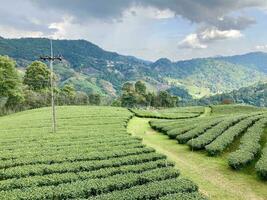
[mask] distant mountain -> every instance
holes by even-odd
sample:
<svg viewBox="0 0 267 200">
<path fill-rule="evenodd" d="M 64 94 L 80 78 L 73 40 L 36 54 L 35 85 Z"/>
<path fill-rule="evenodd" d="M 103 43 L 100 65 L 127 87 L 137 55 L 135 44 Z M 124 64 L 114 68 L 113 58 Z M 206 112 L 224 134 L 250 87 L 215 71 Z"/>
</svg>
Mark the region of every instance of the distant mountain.
<svg viewBox="0 0 267 200">
<path fill-rule="evenodd" d="M 53 40 L 54 54 L 58 54 L 64 56 L 64 61 L 60 63 L 55 63 L 55 70 L 60 79 L 58 85 L 63 85 L 69 83 L 73 84 L 77 89 L 89 93 L 95 92 L 103 95 L 114 96 L 118 95 L 121 87 L 124 82 L 129 81 L 141 80 L 145 81 L 149 89 L 155 91 L 162 89 L 166 89 L 182 97 L 188 97 L 197 98 L 230 91 L 252 85 L 262 80 L 266 80 L 267 74 L 265 65 L 266 61 L 266 54 L 257 52 L 241 56 L 195 59 L 184 61 L 173 62 L 166 58 L 162 58 L 154 62 L 147 61 L 130 56 L 124 56 L 114 52 L 110 52 L 103 49 L 94 44 L 84 40 Z M 50 44 L 48 39 L 44 38 L 34 38 L 6 39 L 0 37 L 0 55 L 7 55 L 13 58 L 17 61 L 18 68 L 23 72 L 28 64 L 33 61 L 38 59 L 40 55 L 47 55 L 50 51 Z"/>
<path fill-rule="evenodd" d="M 245 55 L 240 55 L 225 57 L 220 57 L 216 59 L 221 60 L 223 60 L 231 63 L 245 66 L 251 68 L 253 68 L 261 72 L 267 73 L 267 53 L 261 52 L 252 52 L 254 53 L 243 54 Z"/>
<path fill-rule="evenodd" d="M 152 64 L 153 68 L 169 85 L 178 87 L 187 90 L 190 95 L 197 98 L 214 94 L 228 92 L 236 89 L 254 84 L 262 80 L 265 80 L 267 76 L 265 73 L 254 68 L 250 68 L 239 64 L 230 63 L 223 60 L 219 60 L 212 58 L 206 58 L 204 59 L 195 59 L 184 61 L 180 61 L 173 63 L 168 62 L 170 61 L 164 61 L 156 62 Z"/>
<path fill-rule="evenodd" d="M 132 56 L 123 56 L 113 52 L 109 52 L 104 50 L 90 42 L 83 40 L 53 40 L 54 55 L 62 55 L 65 59 L 63 63 L 64 64 L 56 63 L 55 70 L 60 77 L 60 83 L 63 84 L 70 83 L 74 84 L 76 88 L 89 93 L 91 92 L 95 92 L 103 94 L 115 95 L 117 90 L 119 90 L 121 85 L 126 81 L 133 81 L 137 79 L 143 79 L 142 76 L 148 73 L 150 68 L 149 67 L 150 62 L 139 59 Z M 0 38 L 0 55 L 7 55 L 15 59 L 20 67 L 24 67 L 34 60 L 38 60 L 40 55 L 49 55 L 50 51 L 50 43 L 48 39 L 44 38 L 34 38 L 8 39 Z M 139 73 L 139 68 L 142 68 L 142 73 Z"/>
<path fill-rule="evenodd" d="M 215 95 L 207 98 L 202 98 L 198 100 L 197 104 L 200 105 L 220 104 L 226 101 L 230 103 L 237 103 L 248 104 L 256 106 L 267 107 L 267 82 L 265 83 L 260 83 L 253 86 L 251 86 L 238 89 L 240 90 L 235 90 L 229 93 Z"/>
<path fill-rule="evenodd" d="M 240 55 L 225 57 L 220 57 L 216 59 L 221 60 L 235 64 L 237 64 L 245 66 L 251 68 L 253 68 L 261 72 L 263 72 L 267 74 L 267 53 L 261 52 L 252 52 L 254 53 L 249 53 L 244 55 Z"/>
</svg>

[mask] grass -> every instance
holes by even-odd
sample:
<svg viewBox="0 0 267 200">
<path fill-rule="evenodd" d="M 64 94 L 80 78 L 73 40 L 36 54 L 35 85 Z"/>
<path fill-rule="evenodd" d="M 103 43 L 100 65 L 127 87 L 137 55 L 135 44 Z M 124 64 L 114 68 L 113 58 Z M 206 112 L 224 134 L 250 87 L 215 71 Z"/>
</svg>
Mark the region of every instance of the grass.
<svg viewBox="0 0 267 200">
<path fill-rule="evenodd" d="M 143 138 L 143 143 L 154 148 L 159 152 L 165 154 L 170 159 L 176 163 L 176 167 L 180 170 L 183 175 L 189 178 L 199 185 L 200 191 L 206 195 L 211 199 L 220 200 L 222 199 L 227 200 L 249 200 L 253 199 L 258 200 L 264 200 L 267 196 L 267 183 L 259 180 L 254 173 L 250 175 L 243 172 L 237 172 L 230 169 L 224 158 L 220 157 L 209 157 L 203 152 L 190 152 L 190 151 L 187 145 L 178 145 L 175 140 L 170 140 L 167 136 L 153 130 L 148 123 L 150 119 L 133 117 L 128 124 L 128 132 Z M 209 113 L 208 109 L 205 113 Z"/>
</svg>

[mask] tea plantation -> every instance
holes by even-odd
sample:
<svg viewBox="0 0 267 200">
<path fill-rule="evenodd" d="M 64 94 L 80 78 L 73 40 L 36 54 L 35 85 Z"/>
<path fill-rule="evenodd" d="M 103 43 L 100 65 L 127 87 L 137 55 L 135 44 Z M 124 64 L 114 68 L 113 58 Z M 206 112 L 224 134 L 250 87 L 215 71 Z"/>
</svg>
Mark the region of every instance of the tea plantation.
<svg viewBox="0 0 267 200">
<path fill-rule="evenodd" d="M 157 110 L 150 110 L 134 109 L 130 109 L 130 111 L 134 113 L 136 116 L 140 117 L 149 118 L 176 119 L 183 119 L 197 117 L 204 113 L 204 107 L 199 107 L 195 106 L 197 107 L 186 107 L 176 108 L 172 108 Z"/>
<path fill-rule="evenodd" d="M 35 109 L 6 116 L 0 118 L 0 199 L 89 199 L 110 200 L 159 199 L 163 200 L 176 199 L 207 199 L 198 192 L 198 186 L 191 181 L 180 176 L 179 172 L 174 168 L 174 164 L 166 159 L 166 156 L 156 153 L 154 149 L 144 146 L 140 138 L 132 136 L 126 132 L 127 121 L 134 115 L 126 109 L 121 108 L 70 106 L 66 107 L 57 107 L 58 125 L 57 133 L 51 133 L 50 114 L 50 108 Z M 255 123 L 258 134 L 254 139 L 257 144 L 265 118 L 261 112 L 249 115 L 241 115 L 235 118 L 231 118 L 225 122 L 223 128 L 251 119 L 251 123 Z M 267 153 L 266 149 L 257 167 L 264 174 Z M 245 138 L 239 151 L 250 151 L 251 148 L 247 148 Z M 184 114 L 196 116 L 203 111 L 198 108 L 195 114 Z M 171 123 L 176 127 L 176 121 L 164 122 L 166 126 Z M 212 127 L 220 123 L 218 118 Z M 202 142 L 200 146 L 206 143 Z M 254 147 L 259 149 L 257 145 Z"/>
<path fill-rule="evenodd" d="M 209 156 L 227 155 L 226 160 L 231 168 L 237 170 L 243 169 L 247 167 L 253 168 L 261 179 L 267 180 L 267 118 L 267 113 L 266 109 L 262 109 L 250 106 L 234 105 L 224 105 L 220 106 L 210 106 L 211 112 L 209 116 L 171 120 L 151 120 L 150 123 L 151 127 L 169 136 L 170 139 L 175 139 L 180 144 L 186 144 L 193 150 L 205 150 Z M 195 110 L 199 110 L 198 106 Z"/>
</svg>

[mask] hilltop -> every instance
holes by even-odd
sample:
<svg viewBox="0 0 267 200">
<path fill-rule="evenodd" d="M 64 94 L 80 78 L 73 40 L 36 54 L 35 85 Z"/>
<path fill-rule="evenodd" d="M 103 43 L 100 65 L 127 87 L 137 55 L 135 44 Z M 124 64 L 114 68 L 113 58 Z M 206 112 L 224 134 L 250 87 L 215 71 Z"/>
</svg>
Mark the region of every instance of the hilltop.
<svg viewBox="0 0 267 200">
<path fill-rule="evenodd" d="M 156 91 L 160 89 L 168 89 L 176 92 L 179 97 L 179 91 L 184 91 L 194 98 L 198 98 L 215 94 L 227 92 L 244 87 L 252 85 L 262 80 L 267 79 L 267 73 L 265 67 L 267 64 L 267 54 L 258 52 L 247 54 L 242 56 L 224 57 L 195 59 L 183 61 L 173 62 L 166 58 L 162 58 L 154 62 L 147 61 L 130 56 L 121 55 L 115 52 L 107 51 L 92 43 L 85 40 L 54 40 L 53 43 L 55 55 L 59 54 L 64 57 L 63 63 L 55 63 L 55 70 L 59 78 L 59 85 L 70 83 L 74 85 L 76 89 L 90 93 L 97 93 L 109 96 L 118 96 L 122 83 L 129 81 L 144 80 L 151 90 Z M 31 62 L 38 59 L 40 55 L 49 54 L 50 42 L 45 38 L 32 38 L 10 39 L 0 38 L 0 55 L 7 55 L 15 59 L 19 70 L 23 72 L 26 66 Z"/>
</svg>

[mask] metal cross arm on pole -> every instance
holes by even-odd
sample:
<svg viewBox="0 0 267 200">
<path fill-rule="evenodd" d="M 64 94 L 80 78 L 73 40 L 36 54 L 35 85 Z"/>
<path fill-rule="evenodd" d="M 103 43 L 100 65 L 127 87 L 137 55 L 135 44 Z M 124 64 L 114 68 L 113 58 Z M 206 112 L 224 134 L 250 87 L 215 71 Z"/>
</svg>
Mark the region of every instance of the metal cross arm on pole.
<svg viewBox="0 0 267 200">
<path fill-rule="evenodd" d="M 62 59 L 62 56 L 53 57 L 49 56 L 40 56 L 40 59 L 44 61 L 53 61 L 57 60 L 62 61 L 63 57 Z"/>
</svg>

